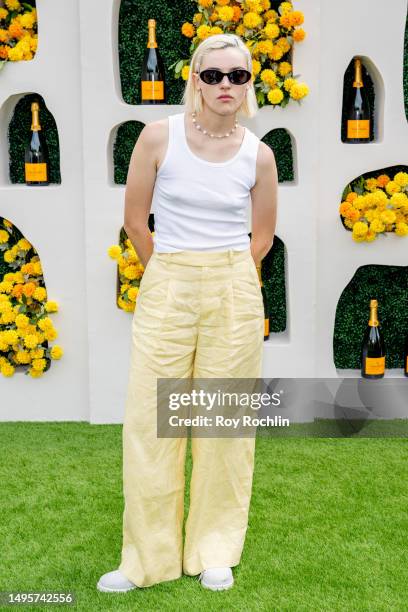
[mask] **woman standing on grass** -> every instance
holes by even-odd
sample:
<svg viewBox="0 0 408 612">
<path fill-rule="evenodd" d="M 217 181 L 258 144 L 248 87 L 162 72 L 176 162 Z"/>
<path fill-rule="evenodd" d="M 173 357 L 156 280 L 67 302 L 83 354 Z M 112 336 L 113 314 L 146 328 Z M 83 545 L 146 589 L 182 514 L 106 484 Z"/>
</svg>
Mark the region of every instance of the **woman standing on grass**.
<svg viewBox="0 0 408 612">
<path fill-rule="evenodd" d="M 183 100 L 187 110 L 144 126 L 134 149 L 128 172 L 125 201 L 125 230 L 145 266 L 132 323 L 131 359 L 123 431 L 124 516 L 122 558 L 119 568 L 100 577 L 98 590 L 120 592 L 177 579 L 183 574 L 199 576 L 202 586 L 216 590 L 233 586 L 232 567 L 240 563 L 247 527 L 254 464 L 255 438 L 192 438 L 193 469 L 190 487 L 190 504 L 183 545 L 185 438 L 157 438 L 157 378 L 261 378 L 262 368 L 264 313 L 257 268 L 272 246 L 276 222 L 278 177 L 273 152 L 251 131 L 235 122 L 238 111 L 252 118 L 258 109 L 252 78 L 251 54 L 241 39 L 233 34 L 218 34 L 203 40 L 193 55 Z M 246 212 L 252 200 L 252 237 L 249 241 Z M 155 217 L 154 241 L 147 224 L 152 203 Z"/>
</svg>

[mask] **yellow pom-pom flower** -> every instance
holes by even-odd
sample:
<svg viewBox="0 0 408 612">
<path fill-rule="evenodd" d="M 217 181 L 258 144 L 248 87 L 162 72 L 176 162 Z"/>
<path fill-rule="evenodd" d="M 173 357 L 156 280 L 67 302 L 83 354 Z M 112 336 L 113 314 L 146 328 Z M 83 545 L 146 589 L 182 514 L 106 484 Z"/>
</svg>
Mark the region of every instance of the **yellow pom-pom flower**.
<svg viewBox="0 0 408 612">
<path fill-rule="evenodd" d="M 396 224 L 395 233 L 396 234 L 399 236 L 404 236 L 408 235 L 408 224 L 404 222 L 400 222 Z"/>
<path fill-rule="evenodd" d="M 54 312 L 58 312 L 58 303 L 55 301 L 47 301 L 45 305 L 45 308 L 46 312 L 50 313 Z"/>
<path fill-rule="evenodd" d="M 190 38 L 191 38 L 194 36 L 195 32 L 195 26 L 188 22 L 184 22 L 181 28 L 181 30 L 182 34 L 187 37 Z"/>
<path fill-rule="evenodd" d="M 275 24 L 271 23 L 266 23 L 268 24 L 264 27 L 263 31 L 265 35 L 268 39 L 274 39 L 279 36 L 280 32 L 280 31 L 279 27 Z"/>
<path fill-rule="evenodd" d="M 5 0 L 5 4 L 9 10 L 10 11 L 19 10 L 21 7 L 19 0 Z"/>
<path fill-rule="evenodd" d="M 47 293 L 45 288 L 43 287 L 37 287 L 33 294 L 34 299 L 41 302 L 45 300 L 47 296 Z"/>
<path fill-rule="evenodd" d="M 211 29 L 210 26 L 203 24 L 197 28 L 197 35 L 200 40 L 202 40 L 208 37 L 209 34 Z"/>
<path fill-rule="evenodd" d="M 281 62 L 279 65 L 278 70 L 279 74 L 283 76 L 285 76 L 291 72 L 292 70 L 292 65 L 288 62 Z"/>
<path fill-rule="evenodd" d="M 186 81 L 188 79 L 190 70 L 190 66 L 188 65 L 184 65 L 181 71 L 181 75 L 183 79 L 184 80 Z"/>
<path fill-rule="evenodd" d="M 5 230 L 0 229 L 0 243 L 2 244 L 6 244 L 9 240 L 10 234 Z"/>
<path fill-rule="evenodd" d="M 120 255 L 122 254 L 122 250 L 120 246 L 118 245 L 111 245 L 108 249 L 108 254 L 112 259 L 117 260 Z"/>
<path fill-rule="evenodd" d="M 63 348 L 58 345 L 54 345 L 51 349 L 50 354 L 51 358 L 55 360 L 56 360 L 60 359 L 63 355 Z"/>
<path fill-rule="evenodd" d="M 37 335 L 38 334 L 27 334 L 24 338 L 24 344 L 27 348 L 32 349 L 36 347 L 39 343 L 39 339 Z"/>
<path fill-rule="evenodd" d="M 221 21 L 226 22 L 231 22 L 234 14 L 233 8 L 229 6 L 221 6 L 218 10 L 218 14 Z"/>
<path fill-rule="evenodd" d="M 308 86 L 304 83 L 295 83 L 291 88 L 289 94 L 293 99 L 298 100 L 304 98 L 309 93 L 309 89 Z"/>
<path fill-rule="evenodd" d="M 10 377 L 14 374 L 15 368 L 8 362 L 2 363 L 0 370 L 2 375 L 6 377 Z"/>
<path fill-rule="evenodd" d="M 401 187 L 404 187 L 408 185 L 408 173 L 404 172 L 398 172 L 394 177 L 394 182 Z"/>
<path fill-rule="evenodd" d="M 267 84 L 271 87 L 273 87 L 276 83 L 277 78 L 276 74 L 273 70 L 269 69 L 265 69 L 261 71 L 260 76 L 261 80 Z"/>
<path fill-rule="evenodd" d="M 257 27 L 262 23 L 262 19 L 259 14 L 258 14 L 254 12 L 246 12 L 248 13 L 244 14 L 243 21 L 245 27 L 249 29 L 253 29 Z"/>
<path fill-rule="evenodd" d="M 283 92 L 278 88 L 273 88 L 268 92 L 267 97 L 271 104 L 279 104 L 282 100 L 284 96 Z"/>
<path fill-rule="evenodd" d="M 301 42 L 305 39 L 306 35 L 306 33 L 304 29 L 302 28 L 296 28 L 292 34 L 292 35 L 294 42 Z"/>
</svg>

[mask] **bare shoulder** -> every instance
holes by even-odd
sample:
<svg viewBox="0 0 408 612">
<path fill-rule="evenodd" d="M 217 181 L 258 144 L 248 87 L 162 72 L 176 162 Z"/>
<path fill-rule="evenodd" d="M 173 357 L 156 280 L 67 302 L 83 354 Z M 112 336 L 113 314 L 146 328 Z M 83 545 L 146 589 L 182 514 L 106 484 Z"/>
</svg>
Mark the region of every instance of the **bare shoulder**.
<svg viewBox="0 0 408 612">
<path fill-rule="evenodd" d="M 274 154 L 270 146 L 260 140 L 259 142 L 257 158 L 257 166 L 260 170 L 267 171 L 272 169 L 276 165 L 275 158 Z"/>
<path fill-rule="evenodd" d="M 160 146 L 163 142 L 163 140 L 166 140 L 168 136 L 168 117 L 163 119 L 157 120 L 146 124 L 141 132 L 140 136 L 143 136 L 144 141 L 148 146 L 152 146 L 156 145 Z"/>
</svg>

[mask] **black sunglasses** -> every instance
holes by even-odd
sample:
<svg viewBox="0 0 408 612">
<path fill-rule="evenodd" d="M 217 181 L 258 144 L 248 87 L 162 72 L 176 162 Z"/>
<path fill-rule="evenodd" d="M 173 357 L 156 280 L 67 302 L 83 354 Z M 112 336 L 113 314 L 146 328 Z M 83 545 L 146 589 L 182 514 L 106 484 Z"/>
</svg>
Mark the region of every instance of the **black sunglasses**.
<svg viewBox="0 0 408 612">
<path fill-rule="evenodd" d="M 252 76 L 250 72 L 244 69 L 236 69 L 228 73 L 223 73 L 222 71 L 215 69 L 206 69 L 198 73 L 201 79 L 207 84 L 211 85 L 220 83 L 226 74 L 231 83 L 235 85 L 242 85 L 246 83 L 250 80 Z"/>
</svg>

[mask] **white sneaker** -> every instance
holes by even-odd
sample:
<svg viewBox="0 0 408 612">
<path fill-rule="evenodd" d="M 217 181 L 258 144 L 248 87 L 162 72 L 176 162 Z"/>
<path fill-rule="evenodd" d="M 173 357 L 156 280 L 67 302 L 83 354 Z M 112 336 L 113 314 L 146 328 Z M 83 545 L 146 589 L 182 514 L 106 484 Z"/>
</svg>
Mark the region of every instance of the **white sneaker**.
<svg viewBox="0 0 408 612">
<path fill-rule="evenodd" d="M 126 592 L 135 588 L 136 588 L 136 585 L 127 579 L 120 570 L 116 570 L 109 572 L 102 575 L 97 584 L 97 590 L 104 592 Z"/>
<path fill-rule="evenodd" d="M 234 582 L 233 576 L 231 568 L 227 567 L 218 567 L 216 568 L 210 568 L 205 570 L 200 573 L 199 578 L 203 587 L 215 591 L 228 589 L 232 587 Z"/>
</svg>

